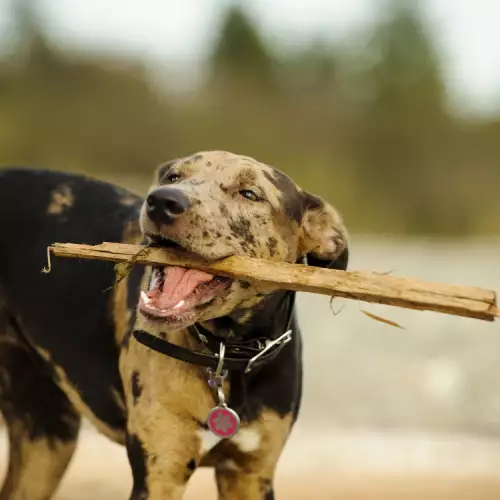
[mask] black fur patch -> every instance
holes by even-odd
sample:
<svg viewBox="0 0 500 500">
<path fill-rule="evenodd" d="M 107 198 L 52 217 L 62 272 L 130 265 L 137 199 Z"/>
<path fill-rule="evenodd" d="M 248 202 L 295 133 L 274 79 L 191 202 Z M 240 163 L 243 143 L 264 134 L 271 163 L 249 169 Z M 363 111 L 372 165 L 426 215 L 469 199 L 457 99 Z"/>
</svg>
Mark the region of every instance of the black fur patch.
<svg viewBox="0 0 500 500">
<path fill-rule="evenodd" d="M 143 500 L 147 499 L 148 495 L 147 478 L 148 474 L 147 465 L 147 455 L 144 449 L 143 444 L 136 435 L 131 434 L 127 436 L 127 451 L 130 464 L 132 469 L 133 479 L 133 488 L 131 500 Z"/>
<path fill-rule="evenodd" d="M 334 261 L 328 260 L 323 260 L 316 257 L 311 254 L 307 254 L 307 264 L 310 266 L 325 268 L 343 270 L 347 270 L 349 258 L 349 251 L 347 247 Z"/>
<path fill-rule="evenodd" d="M 263 408 L 274 409 L 281 417 L 291 413 L 295 416 L 298 409 L 301 397 L 302 374 L 301 359 L 301 342 L 299 329 L 293 313 L 290 327 L 293 332 L 291 341 L 283 347 L 282 351 L 272 362 L 261 367 L 257 370 L 244 375 L 238 372 L 231 372 L 230 377 L 231 389 L 228 404 L 237 411 L 243 421 L 251 421 L 257 418 Z M 255 309 L 253 316 L 243 325 L 233 325 L 232 330 L 237 333 L 240 338 L 255 338 L 265 336 L 269 338 L 275 338 L 283 333 L 288 326 L 290 302 L 295 292 L 277 292 L 267 296 Z M 222 317 L 213 325 L 217 328 L 221 323 Z"/>
<path fill-rule="evenodd" d="M 213 330 L 217 332 L 217 335 L 223 338 L 226 338 L 233 335 L 235 330 L 238 326 L 230 316 L 224 316 L 216 318 L 209 321 L 213 327 Z"/>
<path fill-rule="evenodd" d="M 0 403 L 0 409 L 8 422 L 18 421 L 24 428 L 27 439 L 33 440 L 45 438 L 51 444 L 58 441 L 69 442 L 75 440 L 78 433 L 80 419 L 67 397 L 54 381 L 57 378 L 52 366 L 34 351 L 24 348 L 22 343 L 17 344 L 11 340 L 2 344 L 0 352 L 0 365 L 2 369 L 2 377 L 0 377 L 0 392 L 2 396 Z M 2 338 L 6 331 L 1 331 Z"/>
<path fill-rule="evenodd" d="M 267 490 L 266 496 L 265 494 L 264 500 L 273 500 L 275 499 L 274 492 L 272 489 L 268 491 Z"/>
<path fill-rule="evenodd" d="M 92 245 L 105 241 L 120 242 L 132 222 L 137 220 L 143 200 L 132 193 L 108 183 L 73 174 L 24 168 L 3 170 L 0 185 L 0 284 L 8 302 L 16 302 L 16 312 L 23 334 L 28 335 L 32 343 L 49 353 L 52 362 L 63 370 L 70 384 L 77 388 L 82 399 L 96 417 L 106 426 L 124 436 L 125 414 L 119 401 L 111 395 L 112 391 L 122 395 L 122 385 L 118 365 L 118 357 L 121 345 L 117 345 L 115 327 L 110 318 L 110 305 L 112 301 L 115 272 L 113 264 L 99 261 L 61 262 L 48 275 L 39 272 L 46 263 L 46 247 L 55 241 L 76 241 Z M 51 217 L 46 215 L 54 188 L 63 184 L 72 186 L 74 202 L 64 219 Z M 36 405 L 49 406 L 54 413 L 58 409 L 41 398 Z M 65 341 L 68 331 L 72 332 L 71 346 Z M 36 234 L 25 229 L 36 226 Z M 33 375 L 33 381 L 39 376 L 38 372 Z M 124 197 L 131 201 L 123 204 Z"/>
<path fill-rule="evenodd" d="M 264 170 L 264 176 L 283 194 L 282 198 L 283 210 L 287 217 L 295 221 L 300 224 L 304 213 L 304 201 L 294 182 L 287 176 L 278 170 L 275 170 L 271 173 Z"/>
<path fill-rule="evenodd" d="M 127 350 L 128 350 L 130 342 L 131 334 L 132 336 L 132 331 L 128 331 L 124 334 L 121 345 L 122 349 Z"/>
<path fill-rule="evenodd" d="M 194 472 L 196 468 L 196 462 L 194 458 L 188 462 L 186 466 L 185 481 L 188 481 Z"/>
<path fill-rule="evenodd" d="M 255 183 L 257 179 L 257 175 L 255 170 L 252 168 L 247 168 L 240 171 L 239 171 L 235 179 L 235 183 L 237 183 L 243 186 L 247 186 L 251 185 Z"/>
<path fill-rule="evenodd" d="M 255 245 L 255 238 L 250 229 L 251 225 L 250 221 L 242 216 L 237 219 L 229 221 L 229 227 L 233 234 L 241 240 L 251 245 Z"/>
<path fill-rule="evenodd" d="M 229 218 L 230 213 L 227 207 L 224 203 L 220 203 L 219 206 L 220 211 L 222 216 L 226 218 Z"/>
<path fill-rule="evenodd" d="M 264 495 L 264 500 L 274 500 L 274 494 L 272 486 L 272 480 L 268 478 L 260 478 L 260 486 L 261 492 L 263 492 L 265 496 Z"/>
<path fill-rule="evenodd" d="M 305 193 L 305 205 L 307 209 L 311 210 L 315 210 L 323 207 L 324 205 L 323 201 L 319 197 L 309 193 Z"/>
<path fill-rule="evenodd" d="M 131 388 L 133 399 L 134 404 L 137 404 L 137 402 L 142 393 L 142 387 L 140 384 L 139 378 L 139 374 L 136 370 L 132 373 L 131 382 Z"/>
<path fill-rule="evenodd" d="M 160 184 L 162 180 L 173 165 L 177 163 L 178 159 L 176 159 L 168 162 L 160 166 L 157 170 L 157 180 Z"/>
<path fill-rule="evenodd" d="M 271 256 L 274 256 L 275 254 L 276 249 L 278 241 L 277 240 L 275 237 L 271 237 L 267 240 L 266 244 L 268 249 Z"/>
</svg>

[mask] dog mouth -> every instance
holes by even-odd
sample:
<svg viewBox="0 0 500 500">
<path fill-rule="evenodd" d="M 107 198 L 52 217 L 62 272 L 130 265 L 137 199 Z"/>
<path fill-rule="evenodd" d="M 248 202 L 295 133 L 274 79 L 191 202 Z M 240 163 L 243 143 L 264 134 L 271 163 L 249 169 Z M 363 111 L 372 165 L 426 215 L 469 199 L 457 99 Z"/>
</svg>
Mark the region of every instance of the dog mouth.
<svg viewBox="0 0 500 500">
<path fill-rule="evenodd" d="M 180 322 L 187 322 L 195 318 L 198 312 L 212 303 L 218 297 L 222 296 L 233 281 L 229 278 L 223 277 L 197 270 L 174 266 L 168 266 L 164 267 L 154 266 L 149 284 L 148 290 L 141 292 L 138 308 L 141 314 L 151 319 L 161 321 L 165 323 Z M 181 245 L 169 239 L 162 237 L 152 239 L 153 245 L 170 248 L 183 249 Z"/>
</svg>

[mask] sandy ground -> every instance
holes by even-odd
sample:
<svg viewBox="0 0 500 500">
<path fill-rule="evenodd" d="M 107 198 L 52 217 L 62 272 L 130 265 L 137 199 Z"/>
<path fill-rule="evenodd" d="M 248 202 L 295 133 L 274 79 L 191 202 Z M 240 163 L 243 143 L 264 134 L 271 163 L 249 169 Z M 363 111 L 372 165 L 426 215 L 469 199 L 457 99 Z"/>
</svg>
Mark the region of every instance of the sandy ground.
<svg viewBox="0 0 500 500">
<path fill-rule="evenodd" d="M 500 498 L 500 442 L 468 436 L 432 436 L 420 434 L 379 434 L 372 432 L 349 431 L 312 434 L 297 430 L 286 449 L 279 466 L 276 482 L 277 498 L 287 500 L 311 499 L 320 500 L 338 499 L 361 500 L 421 499 L 432 500 L 487 500 Z M 79 447 L 57 496 L 57 500 L 125 500 L 130 490 L 131 479 L 124 449 L 101 436 L 86 426 L 81 435 Z M 216 498 L 212 469 L 200 470 L 193 476 L 186 495 L 187 500 L 211 500 Z M 3 473 L 6 464 L 7 444 L 5 433 L 0 434 L 1 466 Z"/>
</svg>

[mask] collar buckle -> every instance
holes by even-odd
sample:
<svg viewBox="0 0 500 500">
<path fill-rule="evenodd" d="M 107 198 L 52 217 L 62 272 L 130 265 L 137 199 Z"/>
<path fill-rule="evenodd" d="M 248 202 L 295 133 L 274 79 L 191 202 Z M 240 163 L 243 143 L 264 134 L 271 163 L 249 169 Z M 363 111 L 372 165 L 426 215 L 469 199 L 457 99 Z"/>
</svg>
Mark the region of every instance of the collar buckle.
<svg viewBox="0 0 500 500">
<path fill-rule="evenodd" d="M 249 360 L 244 371 L 245 374 L 249 373 L 252 369 L 255 362 L 263 355 L 268 351 L 275 346 L 284 345 L 291 340 L 292 330 L 288 330 L 278 338 L 274 340 L 269 340 L 264 348 L 257 354 Z"/>
</svg>

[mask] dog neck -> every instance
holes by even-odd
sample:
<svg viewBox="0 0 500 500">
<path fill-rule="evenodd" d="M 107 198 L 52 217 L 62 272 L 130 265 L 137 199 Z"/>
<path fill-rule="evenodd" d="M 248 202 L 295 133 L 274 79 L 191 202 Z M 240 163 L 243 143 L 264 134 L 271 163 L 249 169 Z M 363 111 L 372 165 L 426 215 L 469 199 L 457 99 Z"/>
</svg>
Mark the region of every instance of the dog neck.
<svg viewBox="0 0 500 500">
<path fill-rule="evenodd" d="M 250 309 L 237 309 L 228 315 L 204 322 L 197 326 L 208 332 L 213 336 L 225 340 L 229 343 L 232 341 L 238 341 L 255 339 L 264 337 L 273 340 L 281 335 L 289 328 L 294 308 L 295 292 L 278 291 L 266 296 L 259 304 Z"/>
</svg>

